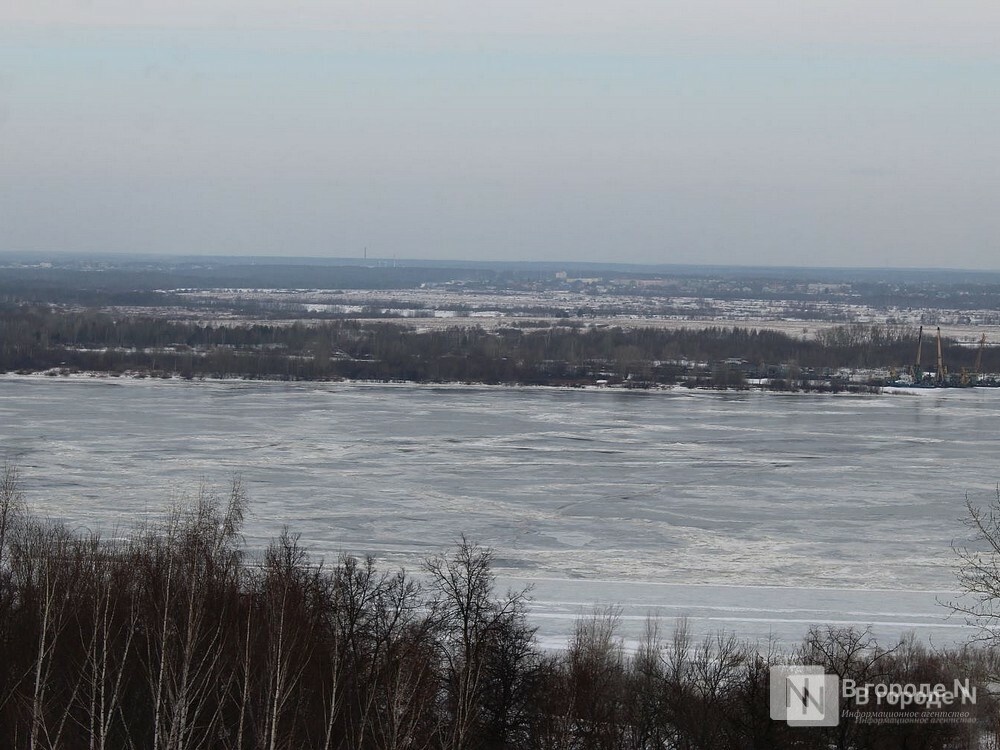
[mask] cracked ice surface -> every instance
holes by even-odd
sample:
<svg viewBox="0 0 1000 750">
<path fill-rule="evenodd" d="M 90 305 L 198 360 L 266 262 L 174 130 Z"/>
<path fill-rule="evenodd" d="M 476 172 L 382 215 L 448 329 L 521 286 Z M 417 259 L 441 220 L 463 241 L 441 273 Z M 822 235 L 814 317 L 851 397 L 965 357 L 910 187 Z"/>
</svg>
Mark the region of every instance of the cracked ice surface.
<svg viewBox="0 0 1000 750">
<path fill-rule="evenodd" d="M 31 507 L 43 515 L 109 531 L 160 513 L 172 499 L 194 490 L 201 479 L 223 490 L 233 471 L 241 471 L 253 501 L 246 539 L 258 547 L 287 524 L 316 555 L 373 552 L 387 563 L 415 569 L 425 556 L 445 550 L 461 534 L 494 548 L 503 584 L 536 583 L 533 611 L 544 638 L 563 639 L 575 617 L 595 603 L 624 602 L 623 630 L 635 634 L 649 611 L 668 619 L 687 613 L 704 629 L 724 627 L 748 634 L 796 638 L 809 622 L 869 622 L 890 635 L 912 626 L 943 641 L 968 634 L 936 604 L 955 584 L 951 542 L 962 537 L 965 495 L 985 503 L 997 486 L 996 419 L 1000 412 L 1000 390 L 944 390 L 876 397 L 675 391 L 650 393 L 507 388 L 153 381 L 5 377 L 0 380 L 0 452 L 19 461 Z"/>
</svg>

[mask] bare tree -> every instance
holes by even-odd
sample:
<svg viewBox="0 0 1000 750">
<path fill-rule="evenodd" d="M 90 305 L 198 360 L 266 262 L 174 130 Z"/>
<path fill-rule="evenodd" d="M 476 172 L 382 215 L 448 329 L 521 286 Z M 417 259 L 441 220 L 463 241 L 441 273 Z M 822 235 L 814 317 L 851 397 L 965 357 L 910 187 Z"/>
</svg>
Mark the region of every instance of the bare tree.
<svg viewBox="0 0 1000 750">
<path fill-rule="evenodd" d="M 9 561 L 9 542 L 15 527 L 24 509 L 24 498 L 21 486 L 19 472 L 16 465 L 5 461 L 0 478 L 0 574 L 7 569 Z"/>
<path fill-rule="evenodd" d="M 862 630 L 854 627 L 828 626 L 811 626 L 798 653 L 800 663 L 822 666 L 827 673 L 837 675 L 840 680 L 848 678 L 862 684 L 880 682 L 885 675 L 893 649 L 886 649 L 877 642 L 870 626 Z M 850 722 L 842 722 L 827 731 L 832 746 L 840 750 L 847 750 L 856 746 L 859 736 L 870 733 L 869 729 Z"/>
<path fill-rule="evenodd" d="M 285 531 L 277 541 L 271 545 L 265 556 L 264 577 L 262 584 L 262 613 L 267 623 L 268 641 L 266 651 L 267 679 L 265 683 L 263 724 L 266 750 L 276 750 L 280 747 L 300 747 L 295 738 L 295 715 L 288 716 L 301 689 L 302 676 L 309 664 L 314 640 L 313 621 L 310 615 L 310 600 L 315 581 L 315 572 L 306 565 L 306 556 L 296 537 Z"/>
<path fill-rule="evenodd" d="M 146 659 L 153 711 L 152 742 L 153 750 L 193 750 L 204 746 L 222 717 L 222 696 L 226 694 L 234 673 L 218 669 L 226 645 L 232 641 L 227 636 L 236 604 L 234 600 L 241 571 L 241 554 L 236 544 L 245 496 L 237 477 L 223 510 L 222 501 L 203 486 L 189 510 L 175 509 L 163 528 L 150 530 L 144 540 L 147 547 L 146 620 L 157 625 L 146 640 Z"/>
<path fill-rule="evenodd" d="M 955 613 L 965 617 L 967 623 L 978 628 L 977 639 L 992 646 L 1000 643 L 1000 484 L 995 495 L 985 507 L 977 505 L 967 496 L 966 501 L 967 515 L 965 521 L 972 538 L 965 544 L 952 544 L 959 561 L 958 582 L 963 597 L 947 603 Z"/>
<path fill-rule="evenodd" d="M 12 546 L 12 575 L 28 614 L 35 623 L 37 632 L 33 645 L 30 672 L 30 690 L 26 696 L 30 714 L 28 744 L 31 749 L 58 746 L 73 703 L 81 684 L 81 674 L 77 664 L 70 663 L 63 651 L 67 649 L 67 632 L 79 604 L 79 586 L 86 544 L 72 535 L 64 526 L 29 522 L 20 529 Z M 15 686 L 23 683 L 23 676 L 15 680 Z"/>
<path fill-rule="evenodd" d="M 611 749 L 621 747 L 624 714 L 625 662 L 624 647 L 616 633 L 621 615 L 621 608 L 617 606 L 595 609 L 591 616 L 578 620 L 567 653 L 569 689 L 572 700 L 575 732 L 587 747 Z"/>
<path fill-rule="evenodd" d="M 437 723 L 428 708 L 435 705 L 437 686 L 434 680 L 437 653 L 434 647 L 434 620 L 425 614 L 419 585 L 401 572 L 383 580 L 379 589 L 372 622 L 375 648 L 373 652 L 373 675 L 377 675 L 374 691 L 378 710 L 370 713 L 372 720 L 371 734 L 379 750 L 397 750 L 428 747 L 435 737 Z"/>
<path fill-rule="evenodd" d="M 492 571 L 493 551 L 478 546 L 463 537 L 452 556 L 431 558 L 425 565 L 435 597 L 433 611 L 441 634 L 440 647 L 444 662 L 449 719 L 443 734 L 443 746 L 449 750 L 464 750 L 471 745 L 472 739 L 482 720 L 482 702 L 485 677 L 494 636 L 511 618 L 523 610 L 528 591 L 509 592 L 502 598 L 495 598 L 495 578 Z"/>
<path fill-rule="evenodd" d="M 139 627 L 138 593 L 132 573 L 132 563 L 138 556 L 132 543 L 126 542 L 115 546 L 93 549 L 88 569 L 88 595 L 91 605 L 88 638 L 81 627 L 81 638 L 85 646 L 87 679 L 86 722 L 90 750 L 105 750 L 110 746 L 113 727 L 117 721 L 127 737 L 127 726 L 121 717 L 122 700 L 125 681 L 133 655 L 135 637 Z"/>
</svg>

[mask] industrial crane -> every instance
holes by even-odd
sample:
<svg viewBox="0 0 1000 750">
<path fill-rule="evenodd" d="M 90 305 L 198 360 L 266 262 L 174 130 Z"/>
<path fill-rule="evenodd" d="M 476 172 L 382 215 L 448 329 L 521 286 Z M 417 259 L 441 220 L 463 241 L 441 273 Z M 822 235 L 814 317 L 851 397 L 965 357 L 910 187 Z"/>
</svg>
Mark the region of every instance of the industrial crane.
<svg viewBox="0 0 1000 750">
<path fill-rule="evenodd" d="M 982 361 L 987 335 L 983 334 L 979 342 L 974 368 L 971 373 L 966 367 L 962 367 L 960 373 L 950 374 L 944 363 L 943 354 L 943 340 L 940 326 L 936 330 L 936 365 L 934 376 L 925 381 L 922 364 L 923 325 L 918 332 L 916 359 L 912 367 L 913 385 L 927 387 L 973 387 L 980 384 Z"/>
<path fill-rule="evenodd" d="M 941 385 L 945 384 L 946 372 L 943 364 L 942 345 L 941 330 L 938 325 L 936 338 L 937 344 L 937 361 L 936 384 Z"/>
<path fill-rule="evenodd" d="M 985 347 L 987 337 L 985 333 L 981 337 L 975 363 L 974 374 L 977 381 L 981 372 L 981 367 L 983 351 Z"/>
</svg>

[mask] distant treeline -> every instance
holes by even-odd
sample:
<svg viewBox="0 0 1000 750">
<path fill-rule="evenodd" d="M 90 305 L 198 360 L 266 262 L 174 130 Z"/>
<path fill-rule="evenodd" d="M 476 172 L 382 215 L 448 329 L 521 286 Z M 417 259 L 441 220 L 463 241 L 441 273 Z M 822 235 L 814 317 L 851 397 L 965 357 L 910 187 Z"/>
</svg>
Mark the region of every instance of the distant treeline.
<svg viewBox="0 0 1000 750">
<path fill-rule="evenodd" d="M 449 554 L 429 559 L 418 576 L 380 569 L 373 560 L 345 556 L 324 566 L 310 560 L 293 535 L 285 533 L 259 556 L 246 551 L 239 538 L 246 497 L 238 481 L 225 498 L 201 491 L 188 509 L 169 514 L 162 522 L 103 538 L 37 520 L 26 511 L 14 472 L 7 469 L 0 484 L 0 748 L 25 749 L 276 750 L 533 750 L 577 749 L 614 750 L 850 750 L 978 748 L 995 725 L 996 706 L 984 683 L 997 669 L 996 655 L 985 649 L 930 650 L 910 637 L 886 649 L 862 629 L 817 626 L 790 652 L 724 635 L 696 641 L 684 625 L 662 635 L 651 620 L 645 637 L 630 654 L 615 633 L 617 614 L 611 609 L 580 619 L 565 651 L 541 650 L 526 614 L 525 594 L 498 592 L 488 550 L 463 541 Z M 976 704 L 951 708 L 968 712 L 969 722 L 934 723 L 925 704 L 890 709 L 906 723 L 870 723 L 850 718 L 831 728 L 792 729 L 769 716 L 769 668 L 786 663 L 812 664 L 857 683 L 942 684 L 968 679 L 977 692 Z M 872 700 L 861 714 L 888 708 Z"/>
<path fill-rule="evenodd" d="M 747 374 L 795 379 L 825 374 L 836 368 L 909 367 L 916 357 L 916 331 L 883 326 L 849 325 L 823 331 L 806 341 L 773 331 L 742 328 L 675 329 L 563 326 L 542 329 L 511 327 L 493 331 L 463 327 L 418 331 L 401 325 L 366 321 L 331 321 L 314 324 L 271 325 L 262 323 L 231 325 L 171 321 L 155 317 L 124 317 L 95 312 L 64 312 L 44 306 L 10 305 L 0 308 L 0 371 L 84 370 L 117 373 L 128 371 L 188 377 L 233 377 L 293 379 L 343 378 L 406 381 L 543 384 L 577 384 L 603 379 L 640 384 L 691 382 L 739 385 Z M 978 350 L 945 341 L 944 360 L 951 372 L 973 369 Z M 990 347 L 983 352 L 982 371 L 1000 372 L 1000 348 Z M 924 367 L 933 371 L 933 341 L 924 338 Z"/>
<path fill-rule="evenodd" d="M 137 305 L 164 306 L 204 304 L 190 299 L 182 300 L 165 289 L 410 289 L 425 284 L 460 282 L 470 288 L 481 285 L 496 290 L 558 287 L 554 274 L 561 270 L 571 277 L 597 278 L 600 286 L 632 295 L 798 301 L 813 308 L 810 313 L 823 319 L 828 312 L 813 305 L 818 302 L 864 304 L 886 308 L 940 310 L 996 310 L 1000 305 L 1000 277 L 996 273 L 903 269 L 891 270 L 771 268 L 728 268 L 664 266 L 643 268 L 624 264 L 441 262 L 366 260 L 194 258 L 143 259 L 139 256 L 96 259 L 56 257 L 53 264 L 43 264 L 43 255 L 23 256 L 18 264 L 0 262 L 0 301 L 21 301 L 94 306 Z M 651 288 L 633 287 L 631 281 L 661 279 L 664 285 Z M 253 305 L 245 301 L 229 303 L 231 308 L 253 309 Z"/>
<path fill-rule="evenodd" d="M 210 263 L 163 266 L 111 265 L 89 269 L 62 267 L 6 267 L 0 273 L 0 300 L 38 302 L 92 306 L 137 305 L 168 306 L 193 303 L 163 290 L 219 288 L 276 289 L 395 289 L 414 288 L 426 283 L 441 283 L 458 278 L 472 282 L 506 283 L 522 278 L 513 272 L 449 267 L 391 267 L 382 262 L 376 267 L 361 265 L 319 265 L 264 263 Z"/>
</svg>

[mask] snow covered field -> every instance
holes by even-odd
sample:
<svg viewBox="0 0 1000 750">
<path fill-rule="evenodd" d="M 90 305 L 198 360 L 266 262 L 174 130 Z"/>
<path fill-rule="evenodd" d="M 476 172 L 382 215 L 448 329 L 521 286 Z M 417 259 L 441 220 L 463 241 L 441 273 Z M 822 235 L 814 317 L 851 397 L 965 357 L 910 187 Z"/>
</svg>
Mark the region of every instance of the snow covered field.
<svg viewBox="0 0 1000 750">
<path fill-rule="evenodd" d="M 182 382 L 7 377 L 0 379 L 0 453 L 19 461 L 31 506 L 41 514 L 108 531 L 159 513 L 174 498 L 193 491 L 201 479 L 223 489 L 233 471 L 242 471 L 253 501 L 247 541 L 258 546 L 287 524 L 316 555 L 373 552 L 389 564 L 415 569 L 425 556 L 445 550 L 461 534 L 495 548 L 503 585 L 535 584 L 533 610 L 543 642 L 559 643 L 570 632 L 573 619 L 600 604 L 623 604 L 623 633 L 632 638 L 641 632 L 647 613 L 659 615 L 668 630 L 675 617 L 688 615 L 696 631 L 735 630 L 739 635 L 796 640 L 812 622 L 872 624 L 879 635 L 892 636 L 911 628 L 941 644 L 970 634 L 938 604 L 955 584 L 951 541 L 963 538 L 964 495 L 986 503 L 1000 478 L 995 449 L 1000 397 L 998 390 L 949 390 L 877 396 L 691 392 L 631 392 L 302 383 Z"/>
</svg>

